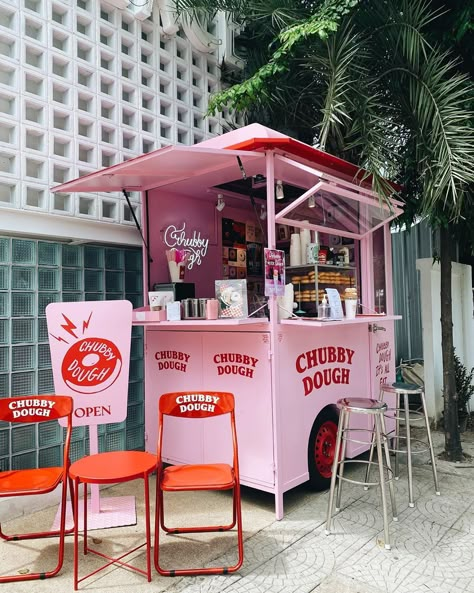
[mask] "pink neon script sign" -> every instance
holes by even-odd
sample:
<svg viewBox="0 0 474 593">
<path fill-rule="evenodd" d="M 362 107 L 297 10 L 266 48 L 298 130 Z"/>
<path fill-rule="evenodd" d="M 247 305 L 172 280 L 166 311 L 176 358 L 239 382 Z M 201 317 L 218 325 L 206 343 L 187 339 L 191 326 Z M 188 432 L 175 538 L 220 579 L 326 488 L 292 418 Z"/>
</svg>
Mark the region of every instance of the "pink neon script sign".
<svg viewBox="0 0 474 593">
<path fill-rule="evenodd" d="M 52 303 L 46 309 L 46 313 L 55 389 L 57 394 L 66 394 L 72 396 L 74 401 L 73 425 L 89 425 L 123 421 L 127 414 L 127 402 L 132 313 L 132 304 L 128 301 L 88 301 L 90 302 Z"/>
</svg>

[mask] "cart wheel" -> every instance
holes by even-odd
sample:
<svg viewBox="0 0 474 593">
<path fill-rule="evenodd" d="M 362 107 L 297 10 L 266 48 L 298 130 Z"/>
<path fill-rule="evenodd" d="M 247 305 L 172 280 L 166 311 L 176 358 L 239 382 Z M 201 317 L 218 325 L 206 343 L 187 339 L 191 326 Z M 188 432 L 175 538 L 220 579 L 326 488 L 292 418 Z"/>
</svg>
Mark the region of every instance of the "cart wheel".
<svg viewBox="0 0 474 593">
<path fill-rule="evenodd" d="M 308 464 L 310 485 L 317 490 L 323 490 L 329 488 L 332 472 L 338 424 L 338 415 L 336 411 L 330 408 L 326 408 L 319 414 L 314 423 L 310 435 L 308 447 Z"/>
</svg>

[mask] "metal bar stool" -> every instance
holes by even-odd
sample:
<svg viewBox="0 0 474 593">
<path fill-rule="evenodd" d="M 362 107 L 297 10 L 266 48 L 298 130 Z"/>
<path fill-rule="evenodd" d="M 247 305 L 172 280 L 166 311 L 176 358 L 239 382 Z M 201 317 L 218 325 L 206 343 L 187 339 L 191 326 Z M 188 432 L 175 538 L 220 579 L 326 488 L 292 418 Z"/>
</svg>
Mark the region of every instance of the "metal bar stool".
<svg viewBox="0 0 474 593">
<path fill-rule="evenodd" d="M 424 389 L 418 385 L 400 382 L 389 384 L 382 384 L 380 398 L 383 402 L 385 394 L 392 394 L 396 396 L 395 407 L 387 409 L 386 417 L 395 420 L 395 428 L 387 436 L 393 439 L 395 445 L 389 449 L 395 454 L 395 468 L 394 475 L 395 479 L 399 480 L 399 459 L 400 453 L 407 453 L 407 458 L 409 501 L 409 507 L 415 507 L 413 489 L 412 454 L 430 452 L 431 461 L 436 495 L 440 495 L 434 451 L 427 410 Z M 410 422 L 424 421 L 428 442 L 411 438 L 411 431 Z M 410 410 L 410 396 L 420 396 L 421 404 L 421 410 Z M 404 421 L 406 436 L 400 436 L 400 421 Z M 401 448 L 400 443 L 401 439 L 406 441 L 406 448 Z M 371 461 L 373 453 L 373 442 L 368 460 Z M 367 481 L 370 471 L 370 465 L 368 465 L 366 476 Z M 422 448 L 412 449 L 414 442 Z M 400 400 L 403 394 L 403 408 Z"/>
<path fill-rule="evenodd" d="M 388 522 L 388 516 L 385 483 L 388 481 L 391 501 L 393 520 L 397 521 L 396 506 L 392 479 L 393 473 L 390 464 L 389 450 L 385 433 L 385 422 L 384 415 L 387 409 L 387 403 L 367 398 L 342 398 L 337 403 L 340 413 L 331 480 L 325 535 L 330 535 L 332 519 L 334 512 L 334 502 L 337 479 L 336 511 L 340 510 L 342 483 L 344 481 L 364 486 L 375 485 L 380 485 L 382 504 L 384 531 L 385 549 L 391 549 Z M 345 460 L 346 446 L 348 441 L 359 443 L 369 444 L 369 441 L 361 441 L 350 437 L 351 433 L 370 432 L 377 446 L 378 463 L 374 462 L 356 459 L 352 460 Z M 360 481 L 344 476 L 344 467 L 346 463 L 370 465 L 378 465 L 379 471 L 379 481 L 374 482 Z M 374 422 L 373 430 L 349 428 L 351 414 L 372 415 Z M 386 464 L 384 467 L 382 445 L 384 450 Z M 384 469 L 388 475 L 386 479 Z"/>
</svg>

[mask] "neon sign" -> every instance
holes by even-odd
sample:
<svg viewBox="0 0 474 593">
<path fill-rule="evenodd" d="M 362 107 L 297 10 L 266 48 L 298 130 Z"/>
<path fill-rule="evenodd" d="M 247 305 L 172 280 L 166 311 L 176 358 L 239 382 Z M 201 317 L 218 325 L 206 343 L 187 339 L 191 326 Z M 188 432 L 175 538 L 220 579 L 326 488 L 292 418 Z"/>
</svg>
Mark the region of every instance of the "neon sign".
<svg viewBox="0 0 474 593">
<path fill-rule="evenodd" d="M 206 256 L 209 244 L 209 238 L 202 238 L 200 231 L 193 231 L 191 236 L 186 236 L 186 223 L 183 223 L 182 228 L 178 229 L 175 225 L 171 225 L 166 228 L 164 232 L 164 242 L 169 248 L 185 249 L 188 253 L 187 267 L 190 271 L 194 265 L 201 266 L 202 259 Z"/>
</svg>

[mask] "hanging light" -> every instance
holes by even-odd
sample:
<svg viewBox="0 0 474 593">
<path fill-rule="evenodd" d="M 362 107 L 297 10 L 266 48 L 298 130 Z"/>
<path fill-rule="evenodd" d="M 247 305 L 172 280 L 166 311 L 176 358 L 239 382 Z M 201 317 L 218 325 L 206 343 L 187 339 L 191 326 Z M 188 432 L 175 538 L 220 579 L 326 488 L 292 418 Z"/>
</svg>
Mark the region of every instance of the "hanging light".
<svg viewBox="0 0 474 593">
<path fill-rule="evenodd" d="M 266 208 L 264 204 L 262 204 L 261 207 L 260 218 L 261 220 L 265 220 L 267 216 L 267 212 Z"/>
<path fill-rule="evenodd" d="M 226 204 L 224 199 L 223 194 L 218 194 L 218 198 L 216 206 L 217 211 L 222 212 L 222 211 L 225 207 Z"/>
<path fill-rule="evenodd" d="M 315 206 L 315 198 L 314 196 L 310 196 L 308 200 L 308 207 L 310 208 L 314 208 Z"/>
<path fill-rule="evenodd" d="M 276 188 L 275 192 L 276 198 L 277 200 L 281 200 L 284 199 L 284 194 L 283 183 L 281 180 L 277 180 L 276 183 Z"/>
</svg>

